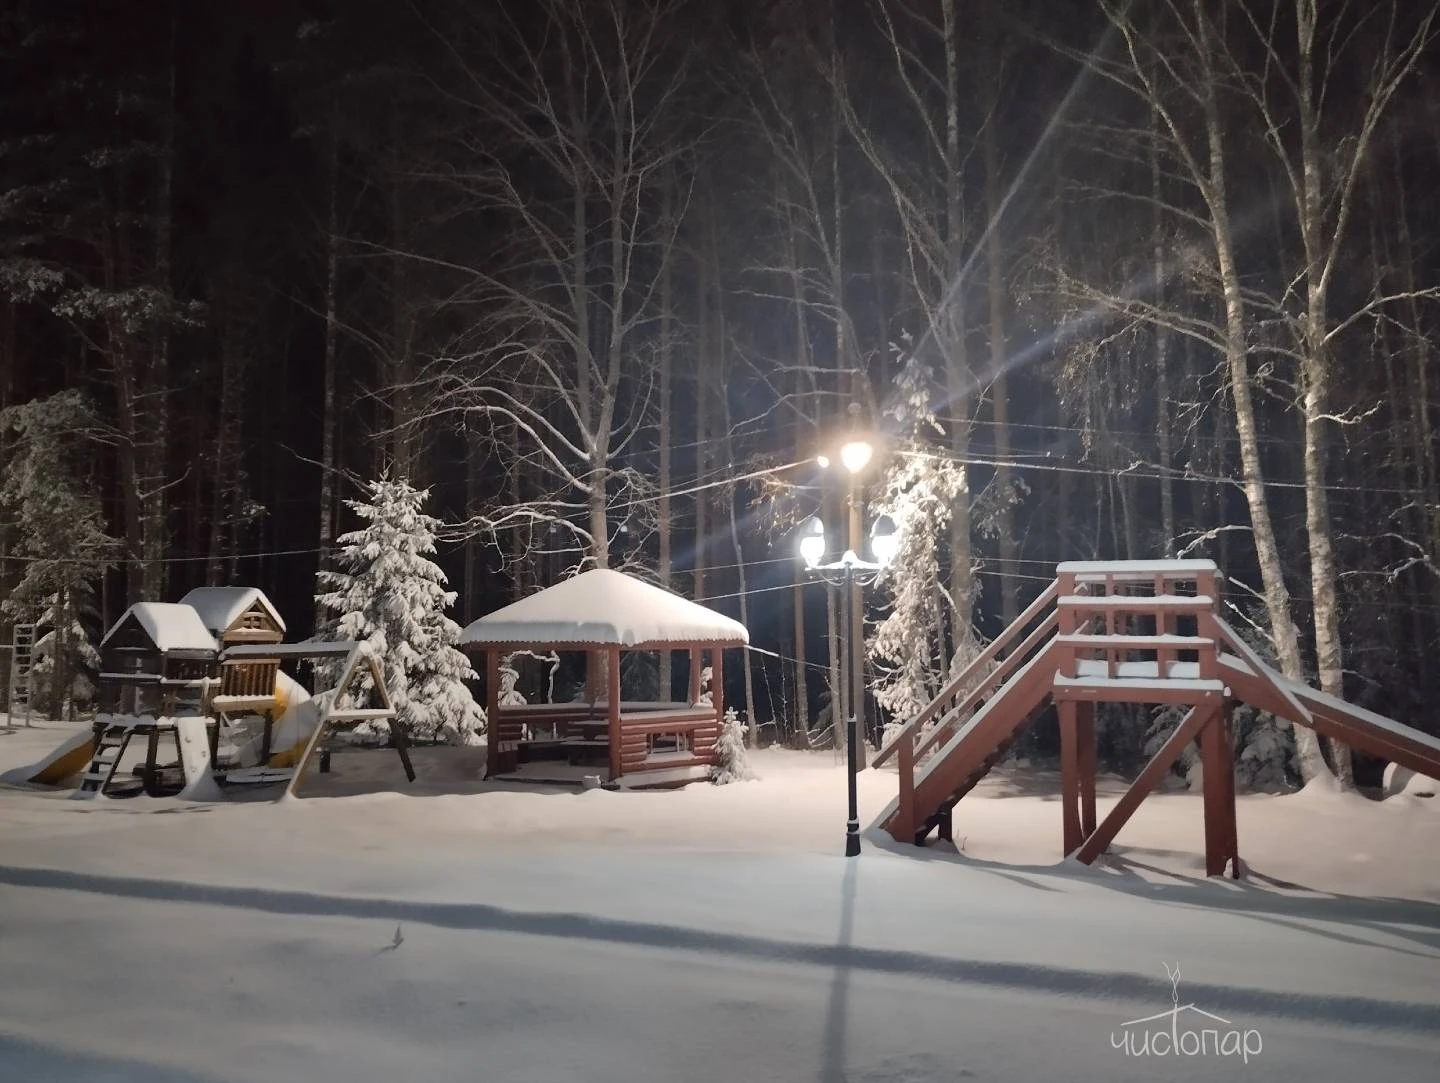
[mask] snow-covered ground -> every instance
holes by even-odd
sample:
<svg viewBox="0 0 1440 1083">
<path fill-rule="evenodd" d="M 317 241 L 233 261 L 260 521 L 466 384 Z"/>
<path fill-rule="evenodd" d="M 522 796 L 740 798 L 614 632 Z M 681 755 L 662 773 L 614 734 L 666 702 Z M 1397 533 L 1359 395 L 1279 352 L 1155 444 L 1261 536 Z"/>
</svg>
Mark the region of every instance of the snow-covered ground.
<svg viewBox="0 0 1440 1083">
<path fill-rule="evenodd" d="M 872 835 L 860 860 L 843 859 L 844 771 L 829 754 L 762 753 L 759 782 L 664 793 L 564 793 L 514 787 L 474 792 L 466 754 L 420 749 L 417 794 L 377 793 L 282 803 L 77 802 L 41 792 L 0 791 L 0 1079 L 151 1081 L 780 1081 L 1135 1080 L 1221 1078 L 1434 1080 L 1440 1051 L 1440 807 L 1408 796 L 1379 804 L 1335 796 L 1241 797 L 1240 844 L 1257 877 L 1245 885 L 1202 880 L 1200 801 L 1189 794 L 1158 794 L 1119 837 L 1120 860 L 1094 871 L 1058 863 L 1059 810 L 1050 777 L 1022 771 L 986 783 L 956 810 L 961 854 L 894 846 Z M 334 775 L 309 782 L 310 792 L 343 793 L 401 777 L 391 752 L 337 753 Z M 1164 965 L 1180 964 L 1178 1032 L 1197 1033 L 1197 1054 L 1134 1053 L 1140 1034 L 1168 1032 L 1173 993 Z M 862 817 L 872 818 L 893 794 L 894 775 L 867 770 L 861 777 Z M 0 736 L 0 770 L 43 754 L 46 741 Z M 1233 1030 L 1259 1053 L 1217 1053 Z M 1162 1022 L 1122 1026 L 1162 1012 Z"/>
</svg>

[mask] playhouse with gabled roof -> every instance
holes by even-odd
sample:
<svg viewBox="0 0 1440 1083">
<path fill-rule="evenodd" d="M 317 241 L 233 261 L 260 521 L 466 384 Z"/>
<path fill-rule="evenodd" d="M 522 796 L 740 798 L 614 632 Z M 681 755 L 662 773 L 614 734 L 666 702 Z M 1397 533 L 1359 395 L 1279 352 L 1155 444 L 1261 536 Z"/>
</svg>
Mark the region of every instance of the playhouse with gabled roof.
<svg viewBox="0 0 1440 1083">
<path fill-rule="evenodd" d="M 193 714 L 202 709 L 206 691 L 218 675 L 218 644 L 193 607 L 178 603 L 138 602 L 128 608 L 101 641 L 100 701 L 102 710 L 111 713 L 142 714 L 172 713 L 179 707 L 193 708 Z"/>
</svg>

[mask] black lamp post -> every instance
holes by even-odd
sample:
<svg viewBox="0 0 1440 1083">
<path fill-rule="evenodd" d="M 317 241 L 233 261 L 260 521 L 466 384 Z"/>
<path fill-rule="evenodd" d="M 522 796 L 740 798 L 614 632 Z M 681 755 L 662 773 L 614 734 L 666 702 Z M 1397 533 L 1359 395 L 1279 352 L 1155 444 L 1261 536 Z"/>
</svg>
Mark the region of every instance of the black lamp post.
<svg viewBox="0 0 1440 1083">
<path fill-rule="evenodd" d="M 860 849 L 857 793 L 857 776 L 859 768 L 860 720 L 863 710 L 863 616 L 853 613 L 850 602 L 857 586 L 863 586 L 888 564 L 893 557 L 898 540 L 893 522 L 884 515 L 871 528 L 872 561 L 862 560 L 853 548 L 846 549 L 839 560 L 827 563 L 824 558 L 829 550 L 824 522 L 817 517 L 811 518 L 803 527 L 799 542 L 800 554 L 810 575 L 826 583 L 831 590 L 842 586 L 844 628 L 842 638 L 854 684 L 847 721 L 848 811 L 845 852 L 847 857 L 858 856 Z M 854 475 L 869 459 L 869 448 L 866 444 L 864 459 L 858 467 L 850 467 L 858 454 L 844 463 Z"/>
</svg>

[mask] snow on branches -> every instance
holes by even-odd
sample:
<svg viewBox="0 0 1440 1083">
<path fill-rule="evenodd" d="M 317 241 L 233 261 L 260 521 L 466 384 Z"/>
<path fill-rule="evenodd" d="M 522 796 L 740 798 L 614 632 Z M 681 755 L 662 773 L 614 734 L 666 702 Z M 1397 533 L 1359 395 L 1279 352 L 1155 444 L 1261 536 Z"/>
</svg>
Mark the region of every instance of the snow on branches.
<svg viewBox="0 0 1440 1083">
<path fill-rule="evenodd" d="M 725 785 L 733 782 L 754 780 L 758 777 L 749 764 L 745 743 L 745 729 L 734 709 L 727 709 L 716 744 L 717 763 L 711 768 L 710 779 L 715 785 Z"/>
<path fill-rule="evenodd" d="M 35 621 L 42 632 L 36 647 L 36 686 L 44 710 L 72 716 L 75 698 L 84 698 L 99 662 L 83 622 L 93 616 L 94 583 L 113 563 L 118 542 L 107 534 L 94 471 L 99 425 L 92 403 L 81 393 L 73 390 L 0 410 L 0 435 L 10 443 L 0 469 L 0 507 L 13 514 L 19 537 L 14 555 L 22 560 L 22 578 L 0 608 L 12 618 Z"/>
<path fill-rule="evenodd" d="M 443 571 L 427 556 L 435 551 L 434 540 L 439 521 L 421 511 L 428 492 L 414 489 L 406 480 L 382 478 L 369 483 L 370 502 L 346 502 L 367 525 L 338 539 L 342 548 L 337 559 L 340 570 L 319 572 L 319 582 L 329 589 L 315 597 L 323 615 L 322 637 L 366 642 L 383 664 L 385 680 L 399 719 L 411 739 L 475 743 L 485 724 L 484 714 L 463 681 L 476 677 L 466 657 L 455 647 L 461 628 L 444 613 L 456 600 Z"/>
<path fill-rule="evenodd" d="M 878 702 L 900 721 L 914 715 L 934 697 L 951 663 L 964 663 L 977 645 L 968 621 L 955 628 L 948 643 L 946 629 L 955 623 L 955 600 L 948 597 L 943 569 L 947 555 L 942 549 L 956 503 L 969 497 L 964 465 L 931 451 L 930 438 L 944 433 L 930 405 L 931 376 L 927 366 L 911 355 L 896 378 L 893 404 L 887 411 L 897 423 L 903 442 L 891 459 L 873 512 L 891 516 L 899 538 L 896 556 L 879 577 L 879 585 L 890 594 L 889 612 L 875 627 L 870 645 L 876 667 L 875 693 Z"/>
</svg>

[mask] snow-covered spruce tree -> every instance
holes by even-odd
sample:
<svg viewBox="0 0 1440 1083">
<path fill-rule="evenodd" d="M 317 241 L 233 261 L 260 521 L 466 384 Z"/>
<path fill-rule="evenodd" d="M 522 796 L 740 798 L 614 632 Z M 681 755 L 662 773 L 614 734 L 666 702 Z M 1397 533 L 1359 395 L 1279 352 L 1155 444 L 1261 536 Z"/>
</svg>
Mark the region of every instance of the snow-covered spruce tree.
<svg viewBox="0 0 1440 1083">
<path fill-rule="evenodd" d="M 74 390 L 0 410 L 0 430 L 12 435 L 10 452 L 0 469 L 0 506 L 14 516 L 19 535 L 15 555 L 22 560 L 22 578 L 0 609 L 13 619 L 35 621 L 42 634 L 37 642 L 36 705 L 55 716 L 73 717 L 75 689 L 84 688 L 99 662 L 83 622 L 92 612 L 94 582 L 111 566 L 119 542 L 108 536 L 92 469 L 99 428 L 93 406 L 82 394 Z"/>
<path fill-rule="evenodd" d="M 315 596 L 322 618 L 318 631 L 321 637 L 365 642 L 379 660 L 398 718 L 410 738 L 463 744 L 476 743 L 486 719 L 463 681 L 476 676 L 465 656 L 454 647 L 461 630 L 444 612 L 456 599 L 443 572 L 430 558 L 439 521 L 421 511 L 428 492 L 414 489 L 406 480 L 382 478 L 369 483 L 370 500 L 346 502 L 367 525 L 339 538 L 338 570 L 319 572 L 319 584 L 329 589 Z"/>
<path fill-rule="evenodd" d="M 745 742 L 745 729 L 734 709 L 727 709 L 716 744 L 717 763 L 711 770 L 711 781 L 718 786 L 734 782 L 752 780 L 758 777 L 749 764 Z"/>
<path fill-rule="evenodd" d="M 942 550 L 957 500 L 969 499 L 964 466 L 936 453 L 931 439 L 945 434 L 930 406 L 931 375 L 927 366 L 910 355 L 896 378 L 894 402 L 887 412 L 896 420 L 903 442 L 892 456 L 873 512 L 891 517 L 899 537 L 895 560 L 879 575 L 879 586 L 890 594 L 888 613 L 875 627 L 869 646 L 877 670 L 874 687 L 878 704 L 890 711 L 896 724 L 903 723 L 930 702 L 950 671 L 967 664 L 978 648 L 972 625 L 957 619 L 958 610 L 948 593 Z"/>
</svg>

